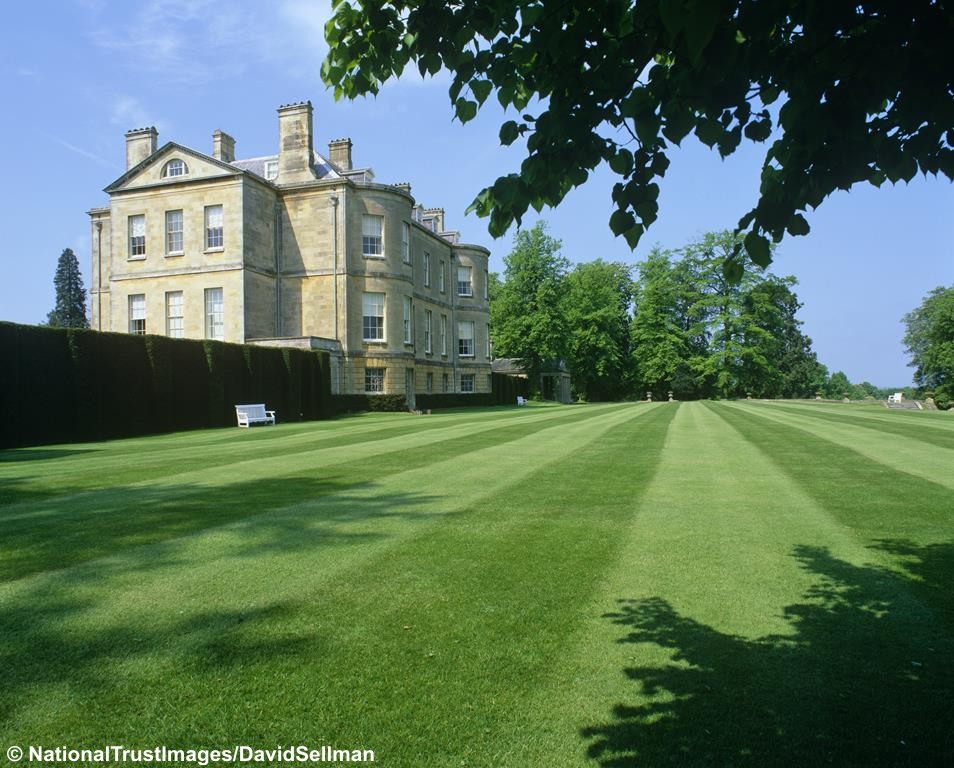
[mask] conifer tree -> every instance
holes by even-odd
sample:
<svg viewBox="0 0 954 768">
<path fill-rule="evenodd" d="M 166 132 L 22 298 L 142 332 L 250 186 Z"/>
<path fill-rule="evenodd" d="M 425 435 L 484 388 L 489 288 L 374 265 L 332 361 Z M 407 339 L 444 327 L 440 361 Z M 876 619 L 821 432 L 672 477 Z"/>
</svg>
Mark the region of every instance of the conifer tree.
<svg viewBox="0 0 954 768">
<path fill-rule="evenodd" d="M 70 248 L 65 248 L 59 258 L 54 280 L 56 295 L 55 307 L 48 315 L 47 322 L 51 327 L 88 328 L 89 324 L 86 314 L 85 290 L 77 258 Z"/>
</svg>

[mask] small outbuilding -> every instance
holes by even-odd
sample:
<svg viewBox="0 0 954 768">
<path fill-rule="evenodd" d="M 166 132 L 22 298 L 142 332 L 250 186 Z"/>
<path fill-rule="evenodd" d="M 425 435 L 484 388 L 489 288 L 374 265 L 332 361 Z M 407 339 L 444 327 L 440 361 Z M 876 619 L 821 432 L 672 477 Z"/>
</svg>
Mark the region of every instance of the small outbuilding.
<svg viewBox="0 0 954 768">
<path fill-rule="evenodd" d="M 543 363 L 540 370 L 538 382 L 529 382 L 531 390 L 536 390 L 540 392 L 543 399 L 555 401 L 567 404 L 572 402 L 571 387 L 571 377 L 564 361 L 560 360 L 550 360 Z M 492 369 L 493 373 L 519 378 L 528 379 L 528 374 L 522 360 L 518 358 L 498 358 L 492 362 Z"/>
</svg>

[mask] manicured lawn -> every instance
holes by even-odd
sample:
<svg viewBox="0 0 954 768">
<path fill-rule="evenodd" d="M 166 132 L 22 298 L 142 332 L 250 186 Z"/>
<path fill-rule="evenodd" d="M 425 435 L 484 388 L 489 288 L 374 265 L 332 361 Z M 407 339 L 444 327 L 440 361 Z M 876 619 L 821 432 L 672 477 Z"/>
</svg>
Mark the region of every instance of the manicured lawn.
<svg viewBox="0 0 954 768">
<path fill-rule="evenodd" d="M 560 406 L 461 411 L 424 417 L 385 414 L 251 430 L 216 430 L 131 440 L 0 452 L 0 762 L 8 745 L 267 748 L 300 744 L 374 749 L 377 765 L 419 767 L 950 765 L 954 762 L 954 416 L 831 405 L 745 402 Z"/>
</svg>

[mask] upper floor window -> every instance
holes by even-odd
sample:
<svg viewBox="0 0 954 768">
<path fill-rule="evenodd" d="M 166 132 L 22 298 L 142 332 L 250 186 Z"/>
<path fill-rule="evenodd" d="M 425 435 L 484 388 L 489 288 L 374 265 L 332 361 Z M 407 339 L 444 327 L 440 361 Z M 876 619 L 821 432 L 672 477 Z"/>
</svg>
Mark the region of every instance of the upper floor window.
<svg viewBox="0 0 954 768">
<path fill-rule="evenodd" d="M 173 159 L 165 164 L 161 175 L 166 178 L 178 177 L 188 175 L 188 168 L 184 161 L 180 159 Z"/>
<path fill-rule="evenodd" d="M 486 270 L 484 270 L 484 283 L 483 296 L 484 300 L 489 300 L 489 272 Z"/>
<path fill-rule="evenodd" d="M 444 260 L 440 260 L 440 268 L 438 277 L 439 291 L 444 294 L 445 291 L 445 281 L 446 265 Z"/>
<path fill-rule="evenodd" d="M 363 341 L 385 341 L 385 315 L 385 293 L 364 292 L 362 299 L 363 333 Z"/>
<path fill-rule="evenodd" d="M 183 210 L 167 211 L 165 215 L 166 225 L 166 254 L 179 254 L 183 253 Z"/>
<path fill-rule="evenodd" d="M 362 217 L 362 252 L 364 256 L 377 257 L 384 257 L 383 242 L 383 216 L 365 214 Z"/>
<path fill-rule="evenodd" d="M 270 161 L 266 161 L 264 165 L 265 178 L 268 180 L 275 180 L 278 176 L 278 160 L 272 160 Z"/>
<path fill-rule="evenodd" d="M 223 231 L 224 218 L 223 215 L 223 207 L 219 205 L 205 207 L 205 246 L 206 250 L 213 249 L 220 249 L 224 246 Z"/>
<path fill-rule="evenodd" d="M 473 296 L 472 275 L 472 267 L 468 266 L 460 266 L 458 269 L 458 278 L 457 282 L 458 286 L 458 296 Z"/>
<path fill-rule="evenodd" d="M 428 354 L 432 353 L 432 320 L 433 314 L 431 310 L 425 310 L 425 323 L 424 336 L 425 352 Z"/>
<path fill-rule="evenodd" d="M 462 321 L 458 323 L 458 338 L 459 342 L 458 353 L 460 357 L 473 357 L 475 353 L 474 340 L 474 329 L 475 323 L 472 321 Z"/>
<path fill-rule="evenodd" d="M 402 254 L 403 262 L 407 264 L 411 264 L 410 245 L 410 226 L 408 222 L 402 222 Z"/>
<path fill-rule="evenodd" d="M 129 258 L 144 257 L 146 253 L 146 244 L 145 215 L 128 216 L 129 244 Z"/>
<path fill-rule="evenodd" d="M 142 335 L 146 333 L 146 306 L 144 294 L 137 294 L 128 296 L 129 333 L 133 334 Z"/>
<path fill-rule="evenodd" d="M 217 340 L 224 340 L 224 300 L 222 288 L 205 289 L 206 338 Z"/>
<path fill-rule="evenodd" d="M 423 252 L 423 278 L 425 287 L 430 287 L 431 283 L 431 273 L 430 254 L 427 252 Z"/>
</svg>

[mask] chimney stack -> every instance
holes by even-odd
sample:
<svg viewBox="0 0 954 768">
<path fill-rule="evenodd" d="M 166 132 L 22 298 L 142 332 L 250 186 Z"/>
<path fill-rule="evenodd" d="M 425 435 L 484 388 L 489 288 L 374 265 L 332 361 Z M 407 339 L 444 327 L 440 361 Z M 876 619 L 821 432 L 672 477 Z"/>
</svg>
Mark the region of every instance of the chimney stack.
<svg viewBox="0 0 954 768">
<path fill-rule="evenodd" d="M 235 159 L 235 139 L 228 134 L 220 130 L 215 130 L 213 134 L 213 157 L 216 159 L 226 163 L 232 163 Z"/>
<path fill-rule="evenodd" d="M 350 138 L 342 138 L 329 142 L 329 159 L 339 170 L 347 172 L 352 170 L 352 143 Z"/>
<path fill-rule="evenodd" d="M 278 110 L 280 139 L 279 146 L 278 176 L 276 182 L 284 184 L 308 181 L 316 178 L 313 167 L 314 160 L 313 147 L 313 111 L 311 101 L 279 106 Z"/>
<path fill-rule="evenodd" d="M 148 127 L 130 130 L 125 134 L 126 144 L 126 169 L 128 170 L 137 165 L 157 151 L 158 133 L 156 127 Z"/>
</svg>

